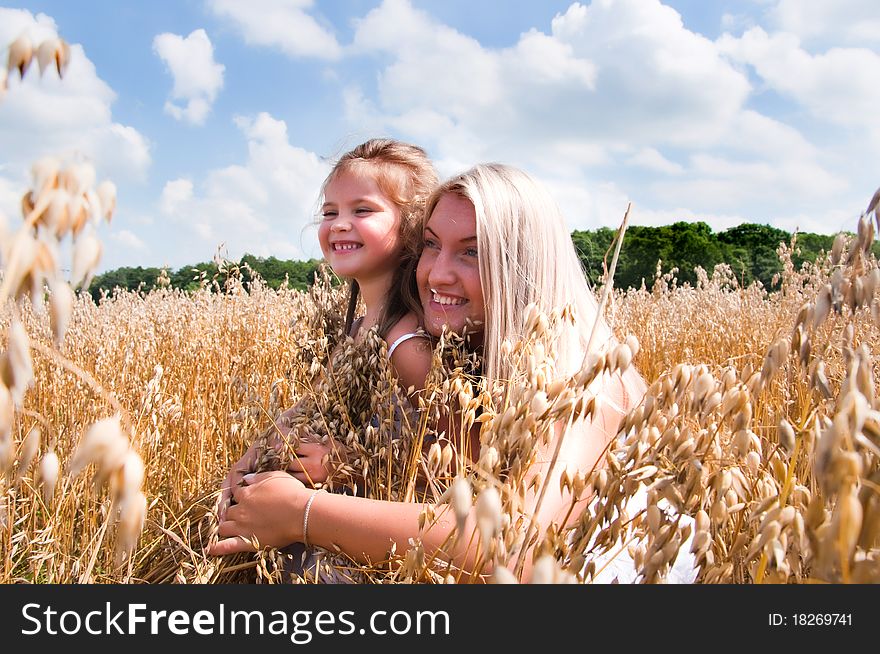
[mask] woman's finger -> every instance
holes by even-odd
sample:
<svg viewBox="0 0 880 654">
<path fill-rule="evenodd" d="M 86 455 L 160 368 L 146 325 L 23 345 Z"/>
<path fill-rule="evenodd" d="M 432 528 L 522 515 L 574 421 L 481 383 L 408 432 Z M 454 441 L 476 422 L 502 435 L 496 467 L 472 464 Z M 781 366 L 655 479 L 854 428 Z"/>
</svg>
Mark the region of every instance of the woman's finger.
<svg viewBox="0 0 880 654">
<path fill-rule="evenodd" d="M 231 534 L 237 533 L 235 529 L 236 524 L 235 519 L 239 517 L 239 512 L 241 511 L 241 507 L 236 504 L 234 504 L 227 509 L 226 510 L 226 518 L 220 521 L 219 525 L 217 527 L 217 532 L 222 536 L 228 536 Z"/>
<path fill-rule="evenodd" d="M 290 476 L 287 473 L 279 470 L 271 471 L 249 474 L 249 479 L 248 486 L 254 486 L 274 478 L 285 478 Z"/>
<path fill-rule="evenodd" d="M 239 528 L 233 520 L 228 519 L 219 523 L 218 528 L 218 537 L 223 538 L 234 536 L 238 534 Z"/>
<path fill-rule="evenodd" d="M 287 473 L 279 471 L 269 471 L 271 472 L 249 473 L 242 477 L 242 484 L 237 484 L 232 490 L 232 499 L 234 504 L 243 502 L 254 487 L 268 480 L 278 476 L 285 477 L 289 476 Z"/>
<path fill-rule="evenodd" d="M 218 541 L 208 548 L 208 555 L 220 556 L 242 552 L 249 552 L 256 551 L 252 544 L 247 540 L 239 536 L 235 536 Z"/>
<path fill-rule="evenodd" d="M 221 496 L 219 501 L 221 518 L 223 513 L 232 501 L 234 487 L 237 485 L 240 478 L 237 473 L 231 472 L 221 484 Z"/>
<path fill-rule="evenodd" d="M 227 519 L 227 512 L 231 505 L 231 494 L 229 498 L 221 497 L 218 503 L 217 508 L 217 512 L 218 522 L 222 522 Z"/>
<path fill-rule="evenodd" d="M 226 512 L 230 504 L 231 494 L 227 494 L 226 492 L 222 492 L 217 504 L 217 513 L 219 521 L 223 521 L 226 517 Z"/>
<path fill-rule="evenodd" d="M 226 515 L 228 516 L 229 509 L 233 506 L 242 502 L 248 491 L 249 485 L 236 484 L 231 490 L 231 496 L 229 504 L 230 505 L 227 509 Z"/>
</svg>

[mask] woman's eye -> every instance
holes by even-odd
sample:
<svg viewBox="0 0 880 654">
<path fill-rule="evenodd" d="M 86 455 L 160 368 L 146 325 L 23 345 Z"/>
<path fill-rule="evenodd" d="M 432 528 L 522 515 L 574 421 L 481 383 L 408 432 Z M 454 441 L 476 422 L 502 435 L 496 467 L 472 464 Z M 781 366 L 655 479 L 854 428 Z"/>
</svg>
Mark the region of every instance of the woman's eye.
<svg viewBox="0 0 880 654">
<path fill-rule="evenodd" d="M 465 255 L 469 257 L 477 257 L 478 253 L 477 248 L 467 248 L 465 251 Z"/>
<path fill-rule="evenodd" d="M 424 241 L 423 246 L 426 248 L 430 248 L 435 249 L 438 247 L 436 242 L 432 239 L 426 238 Z"/>
</svg>

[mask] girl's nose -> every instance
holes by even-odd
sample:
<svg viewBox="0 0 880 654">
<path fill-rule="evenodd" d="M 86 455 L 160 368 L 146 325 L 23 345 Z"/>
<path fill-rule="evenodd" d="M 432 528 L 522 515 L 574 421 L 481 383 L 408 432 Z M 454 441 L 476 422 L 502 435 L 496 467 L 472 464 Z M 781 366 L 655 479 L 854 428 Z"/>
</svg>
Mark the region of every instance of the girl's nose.
<svg viewBox="0 0 880 654">
<path fill-rule="evenodd" d="M 349 220 L 344 218 L 339 218 L 333 222 L 330 228 L 332 232 L 343 232 L 351 230 L 351 224 Z"/>
</svg>

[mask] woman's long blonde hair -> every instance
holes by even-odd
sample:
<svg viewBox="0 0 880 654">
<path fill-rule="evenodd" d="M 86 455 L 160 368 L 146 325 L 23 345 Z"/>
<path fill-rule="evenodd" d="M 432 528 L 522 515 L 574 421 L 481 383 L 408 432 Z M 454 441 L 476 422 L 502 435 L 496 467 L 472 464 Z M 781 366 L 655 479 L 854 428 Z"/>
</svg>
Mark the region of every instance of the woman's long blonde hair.
<svg viewBox="0 0 880 654">
<path fill-rule="evenodd" d="M 534 303 L 543 314 L 570 304 L 575 314 L 575 328 L 563 328 L 555 345 L 557 374 L 570 375 L 582 367 L 599 306 L 585 276 L 561 211 L 546 189 L 523 170 L 497 163 L 477 165 L 440 185 L 427 201 L 425 215 L 426 222 L 442 195 L 454 193 L 470 201 L 475 208 L 479 269 L 485 305 L 485 319 L 483 339 L 483 372 L 491 384 L 497 380 L 509 380 L 521 373 L 501 351 L 504 340 L 515 342 L 526 337 L 528 305 Z M 606 321 L 600 317 L 590 349 L 594 351 L 604 348 L 615 339 Z M 634 370 L 623 377 L 627 394 L 635 400 L 643 394 L 646 385 Z"/>
</svg>

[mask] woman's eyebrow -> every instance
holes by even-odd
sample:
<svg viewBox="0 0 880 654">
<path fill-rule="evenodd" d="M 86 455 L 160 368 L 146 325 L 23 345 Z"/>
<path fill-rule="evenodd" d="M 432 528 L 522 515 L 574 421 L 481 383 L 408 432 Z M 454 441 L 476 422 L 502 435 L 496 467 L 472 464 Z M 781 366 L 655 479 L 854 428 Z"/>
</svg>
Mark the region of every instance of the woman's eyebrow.
<svg viewBox="0 0 880 654">
<path fill-rule="evenodd" d="M 467 237 L 460 239 L 460 243 L 469 243 L 478 241 L 476 235 Z M 425 226 L 425 231 L 431 233 L 434 237 L 439 238 L 439 237 L 433 229 L 428 226 Z"/>
</svg>

